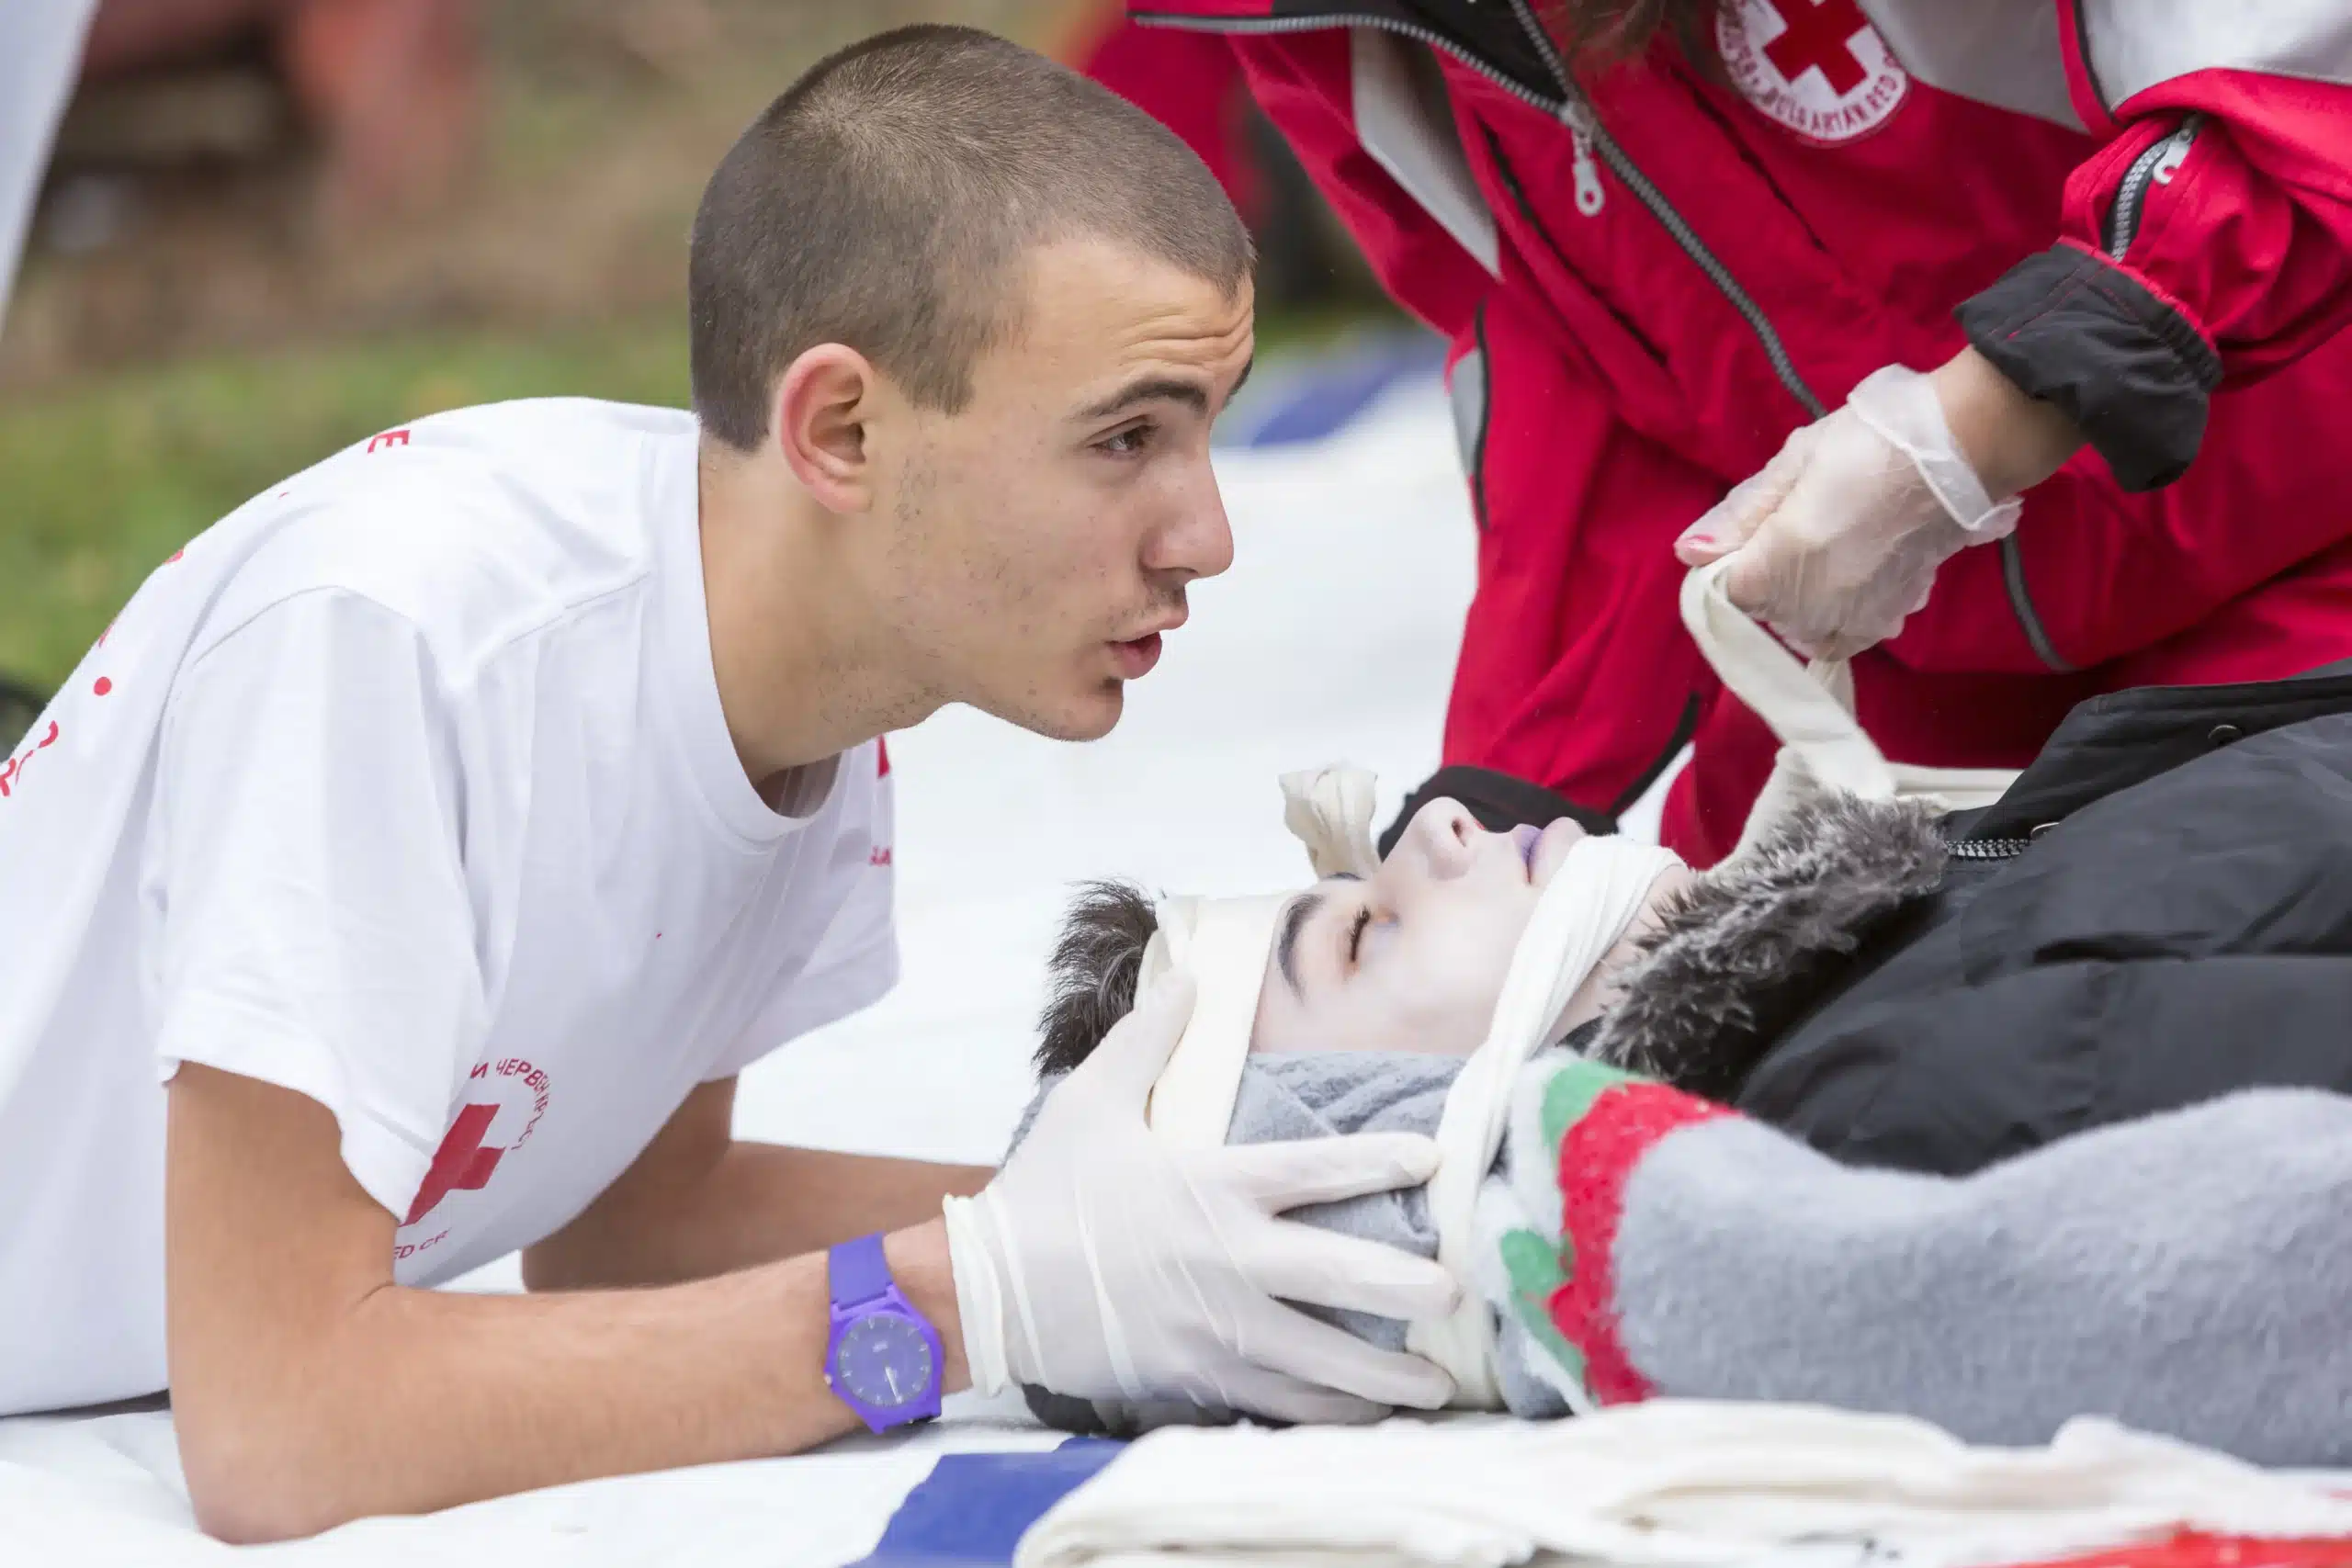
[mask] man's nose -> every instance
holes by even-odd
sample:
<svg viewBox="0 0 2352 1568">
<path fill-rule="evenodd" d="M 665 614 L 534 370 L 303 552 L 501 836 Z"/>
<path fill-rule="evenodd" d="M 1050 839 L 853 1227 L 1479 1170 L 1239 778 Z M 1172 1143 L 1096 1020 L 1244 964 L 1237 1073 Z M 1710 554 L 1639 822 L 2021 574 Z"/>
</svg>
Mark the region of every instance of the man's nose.
<svg viewBox="0 0 2352 1568">
<path fill-rule="evenodd" d="M 1205 455 L 1199 459 L 1199 473 L 1184 488 L 1176 515 L 1151 536 L 1144 565 L 1155 574 L 1179 574 L 1186 581 L 1220 575 L 1231 567 L 1236 549 L 1227 513 Z"/>
</svg>

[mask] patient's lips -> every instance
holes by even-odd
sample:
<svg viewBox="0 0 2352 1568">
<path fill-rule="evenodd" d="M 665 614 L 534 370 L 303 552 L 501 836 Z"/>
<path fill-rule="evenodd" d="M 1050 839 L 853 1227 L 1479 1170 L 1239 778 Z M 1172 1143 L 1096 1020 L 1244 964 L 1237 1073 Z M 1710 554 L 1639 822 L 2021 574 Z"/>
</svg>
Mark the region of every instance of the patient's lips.
<svg viewBox="0 0 2352 1568">
<path fill-rule="evenodd" d="M 1528 879 L 1532 884 L 1535 879 L 1535 862 L 1544 830 L 1532 825 L 1522 824 L 1512 829 L 1510 836 L 1525 867 Z"/>
<path fill-rule="evenodd" d="M 1561 818 L 1544 827 L 1526 852 L 1531 884 L 1540 887 L 1545 886 L 1565 863 L 1575 844 L 1587 836 L 1585 829 L 1572 818 Z M 1532 831 L 1522 828 L 1514 832 Z"/>
</svg>

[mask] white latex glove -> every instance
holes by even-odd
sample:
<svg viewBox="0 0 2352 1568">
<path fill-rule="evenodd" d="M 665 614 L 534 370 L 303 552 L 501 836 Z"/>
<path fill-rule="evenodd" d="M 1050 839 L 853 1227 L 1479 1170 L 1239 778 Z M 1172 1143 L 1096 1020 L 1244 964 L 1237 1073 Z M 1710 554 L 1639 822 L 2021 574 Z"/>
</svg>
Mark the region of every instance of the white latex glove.
<svg viewBox="0 0 2352 1568">
<path fill-rule="evenodd" d="M 1072 1396 L 1140 1403 L 1174 1401 L 1301 1423 L 1373 1420 L 1393 1406 L 1438 1409 L 1453 1396 L 1452 1379 L 1425 1359 L 1374 1348 L 1285 1303 L 1295 1302 L 1416 1321 L 1447 1314 L 1458 1298 L 1455 1281 L 1435 1261 L 1273 1216 L 1291 1208 L 1427 1182 L 1437 1164 L 1437 1146 L 1424 1136 L 1387 1134 L 1199 1150 L 1172 1148 L 1146 1127 L 1145 1101 L 1192 1013 L 1193 983 L 1180 976 L 1155 988 L 1047 1100 L 1028 1136 L 996 1179 L 974 1200 L 948 1199 L 946 1226 L 967 1359 L 979 1393 L 1024 1382 Z"/>
<path fill-rule="evenodd" d="M 1996 502 L 1955 441 L 1930 378 L 1897 365 L 1876 370 L 1855 388 L 1845 406 L 1793 434 L 1766 468 L 1735 488 L 1677 541 L 1677 556 L 1694 567 L 1732 554 L 1724 583 L 1733 603 L 1770 626 L 1795 649 L 1814 658 L 1844 660 L 1896 634 L 1908 615 L 1925 606 L 1940 564 L 1965 547 L 1996 541 L 2014 530 L 2021 503 L 2011 498 Z"/>
</svg>

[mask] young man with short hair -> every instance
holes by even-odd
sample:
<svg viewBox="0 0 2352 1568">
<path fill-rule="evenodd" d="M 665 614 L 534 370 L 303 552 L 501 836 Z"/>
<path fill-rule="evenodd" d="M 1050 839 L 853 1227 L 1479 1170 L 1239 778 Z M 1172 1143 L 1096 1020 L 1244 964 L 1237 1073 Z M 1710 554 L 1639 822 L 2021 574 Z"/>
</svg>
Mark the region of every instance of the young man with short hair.
<svg viewBox="0 0 2352 1568">
<path fill-rule="evenodd" d="M 843 51 L 775 102 L 720 164 L 695 220 L 689 266 L 695 414 L 558 400 L 464 411 L 380 434 L 259 496 L 158 569 L 0 773 L 0 1414 L 170 1392 L 192 1501 L 206 1529 L 255 1540 L 616 1472 L 778 1453 L 929 1414 L 970 1366 L 1073 1394 L 1190 1397 L 1305 1419 L 1443 1401 L 1447 1382 L 1427 1363 L 1358 1345 L 1283 1301 L 1430 1316 L 1453 1292 L 1436 1266 L 1273 1217 L 1295 1204 L 1426 1179 L 1435 1155 L 1419 1138 L 1179 1155 L 1145 1132 L 1141 1099 L 1185 1016 L 1181 996 L 1144 1008 L 1001 1174 L 732 1142 L 733 1077 L 778 1043 L 874 1000 L 893 980 L 886 733 L 961 701 L 1061 739 L 1100 737 L 1232 545 L 1208 460 L 1208 426 L 1246 373 L 1252 347 L 1249 243 L 1207 172 L 1141 112 L 1012 44 L 965 29 L 913 28 Z M 519 1247 L 528 1297 L 476 1297 L 420 1290 Z M 1052 1316 L 1052 1365 L 1007 1323 Z"/>
</svg>

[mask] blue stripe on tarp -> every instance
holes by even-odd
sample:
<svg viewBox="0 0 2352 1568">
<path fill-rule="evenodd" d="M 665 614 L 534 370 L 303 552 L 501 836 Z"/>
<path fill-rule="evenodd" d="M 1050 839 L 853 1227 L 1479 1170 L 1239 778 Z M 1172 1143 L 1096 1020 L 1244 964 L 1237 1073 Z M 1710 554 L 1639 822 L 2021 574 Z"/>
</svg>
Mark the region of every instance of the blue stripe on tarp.
<svg viewBox="0 0 2352 1568">
<path fill-rule="evenodd" d="M 953 1453 L 943 1456 L 926 1479 L 914 1487 L 894 1515 L 873 1553 L 851 1568 L 1009 1568 L 1021 1536 L 1063 1497 L 1096 1474 L 1125 1448 L 1125 1442 L 1076 1437 L 1047 1451 Z"/>
<path fill-rule="evenodd" d="M 1316 441 L 1338 433 L 1393 388 L 1410 379 L 1440 374 L 1445 358 L 1443 344 L 1429 333 L 1385 334 L 1355 343 L 1307 361 L 1262 369 L 1219 422 L 1218 446 L 1264 447 Z"/>
</svg>

